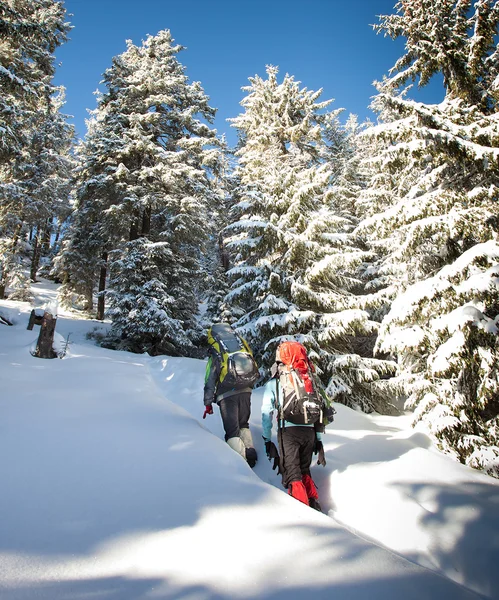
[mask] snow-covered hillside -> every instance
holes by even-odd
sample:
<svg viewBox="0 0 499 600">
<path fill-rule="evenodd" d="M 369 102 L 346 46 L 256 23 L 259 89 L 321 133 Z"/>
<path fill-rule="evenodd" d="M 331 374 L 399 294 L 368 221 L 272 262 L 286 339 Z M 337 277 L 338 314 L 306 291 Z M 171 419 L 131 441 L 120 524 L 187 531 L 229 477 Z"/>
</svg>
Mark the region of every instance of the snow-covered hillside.
<svg viewBox="0 0 499 600">
<path fill-rule="evenodd" d="M 202 390 L 205 361 L 117 352 L 98 347 L 85 333 L 107 326 L 59 311 L 57 330 L 60 342 L 69 336 L 70 347 L 64 359 L 42 360 L 29 354 L 39 332 L 26 330 L 31 304 L 0 301 L 0 313 L 14 323 L 12 327 L 0 325 L 0 589 L 1 600 L 144 599 L 283 599 L 334 598 L 339 600 L 499 598 L 499 481 L 460 465 L 437 452 L 425 435 L 410 428 L 408 417 L 368 416 L 337 405 L 338 415 L 325 434 L 327 467 L 312 466 L 326 515 L 310 509 L 286 495 L 265 456 L 260 431 L 261 391 L 253 394 L 252 428 L 260 459 L 254 471 L 224 443 L 219 412 L 203 421 Z M 56 287 L 45 282 L 34 285 L 38 307 L 55 299 Z"/>
</svg>

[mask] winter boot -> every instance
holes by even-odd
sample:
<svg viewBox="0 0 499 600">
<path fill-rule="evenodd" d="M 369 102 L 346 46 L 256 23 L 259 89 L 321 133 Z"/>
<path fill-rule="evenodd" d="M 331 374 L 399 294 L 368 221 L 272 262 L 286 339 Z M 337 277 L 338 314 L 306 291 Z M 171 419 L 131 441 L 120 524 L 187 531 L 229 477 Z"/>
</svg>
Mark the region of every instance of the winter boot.
<svg viewBox="0 0 499 600">
<path fill-rule="evenodd" d="M 308 498 L 308 502 L 311 507 L 321 512 L 322 510 L 318 498 L 318 494 L 317 489 L 315 483 L 312 478 L 309 474 L 302 475 L 302 481 L 304 485 Z"/>
<path fill-rule="evenodd" d="M 309 503 L 305 487 L 302 481 L 292 481 L 289 485 L 289 495 L 300 501 L 308 506 Z"/>
<path fill-rule="evenodd" d="M 236 452 L 240 454 L 242 457 L 246 459 L 246 450 L 242 441 L 240 437 L 232 437 L 227 440 L 227 444 Z"/>
<path fill-rule="evenodd" d="M 240 437 L 245 447 L 245 457 L 250 467 L 253 468 L 257 461 L 257 454 L 255 449 L 253 445 L 253 441 L 251 433 L 249 428 L 240 428 Z"/>
<path fill-rule="evenodd" d="M 320 512 L 322 512 L 322 509 L 320 504 L 318 500 L 311 498 L 309 498 L 309 506 L 314 509 Z"/>
</svg>

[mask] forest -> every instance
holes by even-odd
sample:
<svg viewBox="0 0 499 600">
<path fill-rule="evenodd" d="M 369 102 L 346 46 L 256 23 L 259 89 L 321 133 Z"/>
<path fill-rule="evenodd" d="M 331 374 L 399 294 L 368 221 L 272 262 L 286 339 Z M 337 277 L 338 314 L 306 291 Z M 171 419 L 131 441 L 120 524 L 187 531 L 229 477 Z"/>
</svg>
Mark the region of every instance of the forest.
<svg viewBox="0 0 499 600">
<path fill-rule="evenodd" d="M 376 26 L 379 33 L 404 40 L 404 52 L 375 88 L 376 123 L 339 118 L 344 111 L 270 64 L 264 78 L 250 75 L 239 115 L 230 120 L 239 140 L 233 149 L 212 128 L 216 112 L 200 83 L 189 80 L 173 33 L 165 29 L 111 58 L 84 138 L 78 141 L 64 111 L 64 88 L 54 85 L 55 50 L 68 41 L 69 27 L 63 3 L 55 0 L 1 0 L 0 9 L 0 298 L 30 301 L 30 283 L 42 277 L 60 283 L 60 302 L 113 325 L 101 344 L 108 348 L 155 355 L 204 357 L 207 325 L 215 321 L 229 322 L 248 340 L 265 379 L 280 340 L 294 338 L 305 344 L 331 399 L 362 411 L 396 415 L 409 409 L 444 451 L 462 463 L 499 478 L 499 211 L 499 4 L 498 0 L 402 0 Z M 435 75 L 442 78 L 446 97 L 436 105 L 408 99 L 409 86 L 426 86 Z"/>
</svg>

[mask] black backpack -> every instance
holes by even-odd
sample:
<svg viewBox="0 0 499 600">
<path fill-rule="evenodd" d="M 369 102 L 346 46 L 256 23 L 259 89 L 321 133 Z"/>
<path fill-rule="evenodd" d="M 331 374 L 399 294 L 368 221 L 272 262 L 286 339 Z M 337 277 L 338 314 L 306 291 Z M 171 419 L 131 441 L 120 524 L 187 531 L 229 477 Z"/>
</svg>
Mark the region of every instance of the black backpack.
<svg viewBox="0 0 499 600">
<path fill-rule="evenodd" d="M 230 325 L 223 323 L 219 323 L 213 325 L 208 331 L 208 342 L 213 350 L 218 354 L 221 360 L 221 370 L 219 380 L 221 388 L 235 390 L 249 388 L 253 388 L 260 376 L 259 371 L 250 349 L 246 341 L 235 332 Z"/>
<path fill-rule="evenodd" d="M 308 358 L 305 347 L 297 341 L 287 341 L 281 343 L 277 349 L 276 356 L 278 378 L 283 394 L 282 400 L 279 404 L 279 415 L 281 419 L 297 425 L 318 424 L 323 424 L 325 416 L 325 404 L 324 399 L 318 391 L 313 375 L 313 368 Z M 280 388 L 276 382 L 277 390 Z"/>
</svg>

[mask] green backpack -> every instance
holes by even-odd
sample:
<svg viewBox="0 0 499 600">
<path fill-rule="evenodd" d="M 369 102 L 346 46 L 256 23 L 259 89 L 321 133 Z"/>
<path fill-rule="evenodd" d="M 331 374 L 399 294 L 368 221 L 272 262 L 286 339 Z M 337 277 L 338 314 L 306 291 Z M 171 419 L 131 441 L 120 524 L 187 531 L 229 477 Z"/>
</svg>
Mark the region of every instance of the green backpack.
<svg viewBox="0 0 499 600">
<path fill-rule="evenodd" d="M 210 346 L 220 357 L 222 366 L 219 379 L 219 383 L 226 389 L 230 389 L 234 390 L 248 388 L 253 388 L 260 376 L 259 371 L 250 349 L 246 341 L 235 332 L 230 325 L 223 323 L 216 323 L 208 331 L 208 342 Z"/>
</svg>

